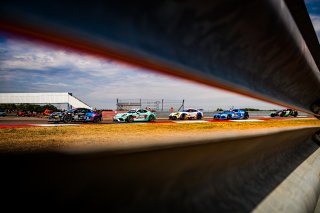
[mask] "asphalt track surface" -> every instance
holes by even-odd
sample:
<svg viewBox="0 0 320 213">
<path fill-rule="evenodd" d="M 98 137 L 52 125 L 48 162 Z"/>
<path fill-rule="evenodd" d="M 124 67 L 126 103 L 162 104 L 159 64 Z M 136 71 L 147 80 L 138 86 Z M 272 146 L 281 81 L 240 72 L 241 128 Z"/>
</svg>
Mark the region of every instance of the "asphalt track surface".
<svg viewBox="0 0 320 213">
<path fill-rule="evenodd" d="M 48 122 L 47 118 L 29 117 L 23 117 L 7 116 L 5 117 L 0 117 L 0 128 L 15 128 L 33 126 L 54 126 L 77 125 L 82 125 L 93 124 L 91 123 L 73 122 L 69 124 L 66 124 L 62 122 L 58 123 Z M 313 118 L 314 117 L 303 116 L 299 116 L 295 118 L 291 117 L 278 117 L 272 118 L 268 116 L 253 116 L 246 120 L 213 120 L 212 117 L 206 117 L 201 120 L 176 120 L 172 121 L 164 117 L 156 118 L 158 119 L 151 124 L 169 123 L 167 124 L 174 123 L 180 124 L 187 123 L 193 123 L 216 122 L 256 122 L 270 120 L 285 120 Z M 114 123 L 111 119 L 107 119 L 95 125 L 108 124 L 124 124 L 122 123 Z M 131 124 L 147 124 L 151 122 L 134 122 Z"/>
</svg>

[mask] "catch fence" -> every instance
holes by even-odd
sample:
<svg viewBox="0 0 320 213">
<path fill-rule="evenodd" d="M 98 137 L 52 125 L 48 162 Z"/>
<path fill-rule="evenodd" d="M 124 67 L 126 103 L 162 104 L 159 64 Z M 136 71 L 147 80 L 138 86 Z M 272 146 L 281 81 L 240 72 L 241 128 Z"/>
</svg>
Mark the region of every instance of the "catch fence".
<svg viewBox="0 0 320 213">
<path fill-rule="evenodd" d="M 129 110 L 133 108 L 140 108 L 147 109 L 159 112 L 165 112 L 178 111 L 182 109 L 184 109 L 184 100 L 178 100 L 158 99 L 117 99 L 117 104 L 116 102 L 117 110 L 121 111 L 122 110 Z"/>
</svg>

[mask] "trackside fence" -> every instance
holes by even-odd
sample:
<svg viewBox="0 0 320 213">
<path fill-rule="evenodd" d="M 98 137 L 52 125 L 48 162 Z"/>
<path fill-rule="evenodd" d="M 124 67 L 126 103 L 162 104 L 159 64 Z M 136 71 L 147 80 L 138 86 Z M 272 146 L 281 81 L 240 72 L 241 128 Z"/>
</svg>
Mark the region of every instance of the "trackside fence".
<svg viewBox="0 0 320 213">
<path fill-rule="evenodd" d="M 184 109 L 184 100 L 178 100 L 158 99 L 117 99 L 117 104 L 116 102 L 117 110 L 118 111 L 122 111 L 129 110 L 133 108 L 142 108 L 158 112 L 165 112 L 178 111 L 182 109 Z"/>
</svg>

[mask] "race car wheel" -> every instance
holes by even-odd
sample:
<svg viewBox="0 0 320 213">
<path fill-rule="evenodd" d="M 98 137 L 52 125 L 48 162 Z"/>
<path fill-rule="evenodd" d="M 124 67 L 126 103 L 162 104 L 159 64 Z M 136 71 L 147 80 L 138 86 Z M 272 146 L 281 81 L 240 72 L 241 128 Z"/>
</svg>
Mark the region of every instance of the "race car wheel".
<svg viewBox="0 0 320 213">
<path fill-rule="evenodd" d="M 93 123 L 97 123 L 100 122 L 100 118 L 98 117 L 94 117 L 93 122 Z"/>
<path fill-rule="evenodd" d="M 152 115 L 150 115 L 149 118 L 149 122 L 153 122 L 155 119 L 156 118 Z"/>
<path fill-rule="evenodd" d="M 249 116 L 248 112 L 245 112 L 244 115 L 244 119 L 248 119 L 249 117 Z"/>
<path fill-rule="evenodd" d="M 131 116 L 130 115 L 127 119 L 128 124 L 129 123 L 132 123 L 133 121 L 133 117 Z"/>
<path fill-rule="evenodd" d="M 202 115 L 200 114 L 197 115 L 197 120 L 201 120 L 202 119 Z"/>
<path fill-rule="evenodd" d="M 180 119 L 181 120 L 185 120 L 186 114 L 181 114 Z"/>
<path fill-rule="evenodd" d="M 229 120 L 233 117 L 231 115 L 227 115 L 227 119 Z"/>
<path fill-rule="evenodd" d="M 71 123 L 72 119 L 72 117 L 70 116 L 65 116 L 63 119 L 64 123 Z"/>
</svg>

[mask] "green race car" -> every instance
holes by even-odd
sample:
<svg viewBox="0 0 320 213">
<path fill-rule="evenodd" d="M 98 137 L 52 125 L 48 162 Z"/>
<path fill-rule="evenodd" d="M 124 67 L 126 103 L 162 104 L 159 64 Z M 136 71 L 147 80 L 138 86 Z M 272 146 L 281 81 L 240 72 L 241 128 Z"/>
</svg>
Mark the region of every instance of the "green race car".
<svg viewBox="0 0 320 213">
<path fill-rule="evenodd" d="M 129 123 L 137 121 L 149 121 L 151 122 L 155 120 L 156 118 L 156 114 L 153 112 L 147 110 L 141 109 L 132 109 L 125 113 L 119 113 L 114 116 L 113 121 L 116 122 L 127 122 Z"/>
</svg>

